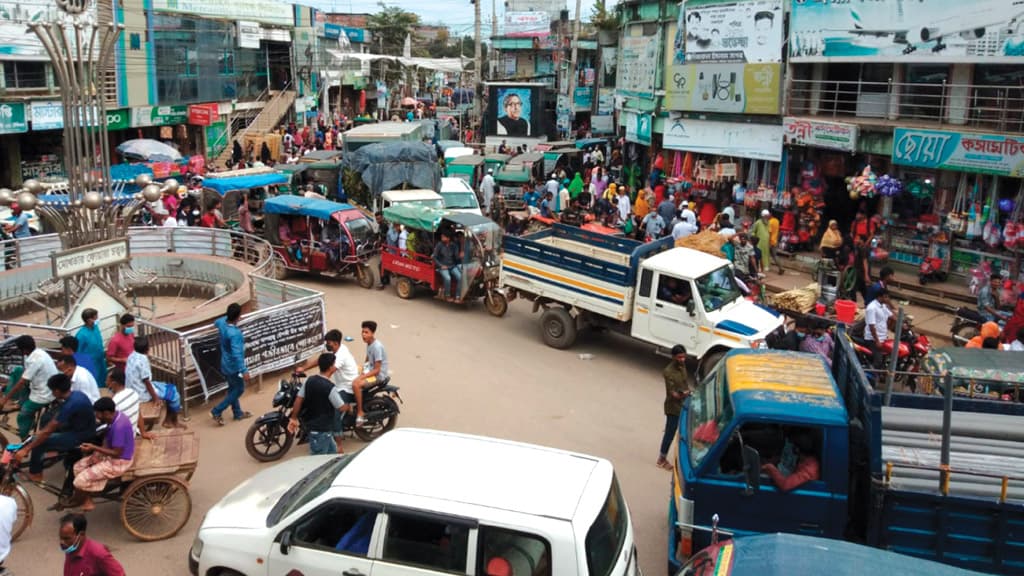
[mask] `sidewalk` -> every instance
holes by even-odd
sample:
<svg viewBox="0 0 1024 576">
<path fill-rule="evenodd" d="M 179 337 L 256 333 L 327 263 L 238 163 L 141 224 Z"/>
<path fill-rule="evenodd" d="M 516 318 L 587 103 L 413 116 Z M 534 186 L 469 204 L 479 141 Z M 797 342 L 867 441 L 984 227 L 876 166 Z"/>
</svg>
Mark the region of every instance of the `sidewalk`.
<svg viewBox="0 0 1024 576">
<path fill-rule="evenodd" d="M 927 335 L 932 342 L 934 346 L 947 346 L 952 344 L 950 337 L 950 329 L 952 322 L 952 315 L 949 310 L 938 309 L 933 305 L 927 306 L 905 300 L 901 290 L 895 290 L 896 300 L 904 310 L 906 314 L 913 317 L 913 325 L 919 333 Z M 774 269 L 766 274 L 765 284 L 769 292 L 780 292 L 803 287 L 815 282 L 809 272 L 805 272 L 795 269 L 791 260 L 785 260 L 784 265 L 785 274 L 779 275 Z M 860 300 L 857 305 L 862 306 Z"/>
</svg>

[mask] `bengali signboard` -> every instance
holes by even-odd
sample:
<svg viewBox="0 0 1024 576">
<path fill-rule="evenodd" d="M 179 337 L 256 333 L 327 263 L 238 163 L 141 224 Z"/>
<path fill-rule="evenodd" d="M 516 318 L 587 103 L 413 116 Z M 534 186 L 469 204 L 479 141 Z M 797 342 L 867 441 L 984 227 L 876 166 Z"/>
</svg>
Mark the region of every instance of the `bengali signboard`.
<svg viewBox="0 0 1024 576">
<path fill-rule="evenodd" d="M 209 126 L 219 120 L 219 105 L 215 103 L 202 104 L 190 105 L 188 108 L 188 123 L 193 125 L 204 126 Z"/>
<path fill-rule="evenodd" d="M 152 0 L 152 11 L 163 12 L 182 13 L 227 20 L 246 20 L 291 27 L 295 26 L 295 18 L 292 4 L 284 2 L 268 2 L 260 0 L 233 0 L 226 2 L 219 0 Z"/>
<path fill-rule="evenodd" d="M 18 102 L 4 102 L 0 104 L 0 134 L 24 133 L 28 131 L 25 104 Z"/>
<path fill-rule="evenodd" d="M 590 111 L 593 105 L 593 87 L 588 86 L 586 87 L 576 87 L 574 91 L 574 110 L 581 111 Z"/>
<path fill-rule="evenodd" d="M 184 124 L 188 119 L 188 106 L 184 105 L 177 105 L 173 106 L 152 106 L 132 108 L 130 123 L 131 127 L 145 127 Z"/>
<path fill-rule="evenodd" d="M 685 3 L 680 18 L 680 29 L 684 30 L 684 45 L 685 61 L 689 63 L 706 62 L 718 63 L 731 62 L 761 63 L 766 62 L 781 63 L 784 23 L 782 0 L 691 0 Z"/>
<path fill-rule="evenodd" d="M 91 270 L 123 263 L 129 261 L 129 244 L 127 238 L 120 238 L 51 254 L 52 273 L 54 278 L 60 279 L 75 276 Z"/>
<path fill-rule="evenodd" d="M 790 13 L 790 35 L 788 43 L 791 62 L 853 61 L 930 62 L 945 64 L 956 62 L 994 63 L 1020 63 L 1024 53 L 1024 29 L 1020 25 L 1024 10 L 1019 0 L 964 0 L 845 1 L 793 0 Z"/>
<path fill-rule="evenodd" d="M 782 69 L 780 64 L 686 64 L 670 66 L 666 81 L 666 104 L 670 110 L 774 115 L 780 112 L 780 78 Z"/>
<path fill-rule="evenodd" d="M 63 108 L 61 103 L 56 101 L 33 101 L 30 105 L 32 126 L 32 130 L 54 130 L 63 128 Z"/>
<path fill-rule="evenodd" d="M 504 36 L 509 37 L 547 37 L 550 32 L 550 15 L 546 12 L 505 12 Z"/>
<path fill-rule="evenodd" d="M 619 93 L 652 99 L 654 95 L 661 41 L 660 31 L 652 36 L 642 36 L 642 26 L 633 26 L 631 30 L 634 34 L 623 35 L 620 42 L 616 74 L 616 88 Z"/>
<path fill-rule="evenodd" d="M 943 169 L 1006 176 L 1017 178 L 1024 177 L 1024 140 L 1002 135 L 897 128 L 894 133 L 892 158 L 895 164 L 934 169 Z"/>
<path fill-rule="evenodd" d="M 324 329 L 324 312 L 322 299 L 310 299 L 295 304 L 258 312 L 251 316 L 243 316 L 238 323 L 245 340 L 245 359 L 251 376 L 275 371 L 298 363 L 317 350 L 322 350 Z M 188 338 L 185 345 L 197 369 L 204 394 L 206 398 L 224 388 L 226 380 L 220 369 L 221 353 L 217 329 L 213 329 Z"/>
<path fill-rule="evenodd" d="M 808 146 L 846 151 L 851 153 L 856 151 L 858 129 L 857 125 L 791 117 L 785 117 L 783 122 L 784 132 L 784 144 Z"/>
<path fill-rule="evenodd" d="M 716 155 L 732 156 L 760 160 L 781 161 L 783 145 L 783 126 L 774 125 L 704 120 L 679 119 L 666 123 L 663 140 L 664 148 Z"/>
<path fill-rule="evenodd" d="M 258 22 L 246 21 L 236 21 L 237 33 L 237 47 L 245 49 L 259 49 L 262 36 L 262 30 Z"/>
</svg>

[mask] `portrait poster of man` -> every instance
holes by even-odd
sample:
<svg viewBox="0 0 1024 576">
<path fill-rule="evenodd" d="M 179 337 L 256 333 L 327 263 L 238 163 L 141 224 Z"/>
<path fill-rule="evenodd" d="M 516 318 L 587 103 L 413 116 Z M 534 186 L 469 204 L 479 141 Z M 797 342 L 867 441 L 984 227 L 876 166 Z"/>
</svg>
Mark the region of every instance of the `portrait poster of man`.
<svg viewBox="0 0 1024 576">
<path fill-rule="evenodd" d="M 496 134 L 500 136 L 523 137 L 533 136 L 531 124 L 531 88 L 513 88 L 497 87 L 496 92 Z"/>
</svg>

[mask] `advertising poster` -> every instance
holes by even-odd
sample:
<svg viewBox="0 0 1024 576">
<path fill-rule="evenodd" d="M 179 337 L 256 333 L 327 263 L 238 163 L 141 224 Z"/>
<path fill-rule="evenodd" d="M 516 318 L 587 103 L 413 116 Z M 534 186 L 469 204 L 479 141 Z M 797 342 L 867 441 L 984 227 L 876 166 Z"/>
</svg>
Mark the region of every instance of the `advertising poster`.
<svg viewBox="0 0 1024 576">
<path fill-rule="evenodd" d="M 715 155 L 725 155 L 760 160 L 780 161 L 782 156 L 783 142 L 783 126 L 777 125 L 723 122 L 719 121 L 680 119 L 666 123 L 663 139 L 664 147 L 668 149 L 696 152 Z"/>
<path fill-rule="evenodd" d="M 892 159 L 895 164 L 934 169 L 945 169 L 1012 177 L 1017 178 L 1024 177 L 1024 139 L 1017 139 L 1003 135 L 897 128 L 894 134 Z"/>
<path fill-rule="evenodd" d="M 862 0 L 837 1 L 807 0 L 793 0 L 791 7 L 789 48 L 791 60 L 795 62 L 818 62 L 831 60 L 947 63 L 954 62 L 1015 63 L 1024 58 L 1024 31 L 1021 27 L 1024 5 L 1018 0 L 894 0 L 885 2 Z"/>
<path fill-rule="evenodd" d="M 781 64 L 687 64 L 670 68 L 666 80 L 666 103 L 670 110 L 774 115 L 780 112 L 780 86 Z"/>
<path fill-rule="evenodd" d="M 653 99 L 655 87 L 661 32 L 650 36 L 641 36 L 642 26 L 634 26 L 629 29 L 633 34 L 624 35 L 620 41 L 620 49 L 617 65 L 617 72 L 615 85 L 619 93 Z"/>
<path fill-rule="evenodd" d="M 599 91 L 597 111 L 597 115 L 613 115 L 615 104 L 615 94 L 613 88 L 601 87 Z"/>
<path fill-rule="evenodd" d="M 627 141 L 646 146 L 651 145 L 653 119 L 651 115 L 644 113 L 624 112 L 623 114 L 625 125 L 625 136 Z"/>
<path fill-rule="evenodd" d="M 691 0 L 685 3 L 681 16 L 683 36 L 677 30 L 676 37 L 684 37 L 685 61 L 689 63 L 706 62 L 747 62 L 752 63 L 781 62 L 784 21 L 782 0 L 757 0 L 735 1 L 709 0 Z"/>
<path fill-rule="evenodd" d="M 545 132 L 541 95 L 544 85 L 534 84 L 489 84 L 488 125 L 487 135 L 518 138 L 532 138 L 544 136 Z"/>
<path fill-rule="evenodd" d="M 28 32 L 28 23 L 50 21 L 58 18 L 57 3 L 53 0 L 21 0 L 17 1 L 4 0 L 0 2 L 0 57 L 4 60 L 20 60 L 49 61 L 50 59 L 42 44 L 34 33 Z M 96 2 L 92 1 L 85 1 L 86 11 L 95 19 Z M 15 88 L 8 82 L 7 88 Z"/>
<path fill-rule="evenodd" d="M 505 22 L 504 35 L 508 37 L 547 37 L 550 32 L 550 18 L 547 12 L 505 12 Z"/>
<path fill-rule="evenodd" d="M 601 71 L 603 76 L 601 84 L 605 86 L 614 86 L 617 75 L 617 64 L 618 56 L 616 47 L 601 47 Z"/>
</svg>

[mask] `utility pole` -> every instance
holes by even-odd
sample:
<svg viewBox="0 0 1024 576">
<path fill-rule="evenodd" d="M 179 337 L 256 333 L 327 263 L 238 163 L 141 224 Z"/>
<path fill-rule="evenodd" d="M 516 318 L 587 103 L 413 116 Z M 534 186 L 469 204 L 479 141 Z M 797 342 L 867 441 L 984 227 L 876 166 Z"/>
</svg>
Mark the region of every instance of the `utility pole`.
<svg viewBox="0 0 1024 576">
<path fill-rule="evenodd" d="M 572 24 L 573 28 L 571 38 L 571 53 L 569 67 L 568 98 L 569 104 L 569 133 L 573 133 L 573 121 L 575 117 L 575 107 L 574 96 L 577 80 L 577 69 L 578 45 L 580 30 L 580 22 L 581 0 L 576 0 L 575 12 L 574 19 Z"/>
<path fill-rule="evenodd" d="M 474 116 L 477 123 L 477 127 L 474 131 L 474 136 L 478 136 L 482 128 L 481 108 L 482 74 L 481 23 L 481 0 L 470 0 L 474 5 L 474 16 L 475 40 L 474 63 L 475 69 L 474 104 Z"/>
</svg>

